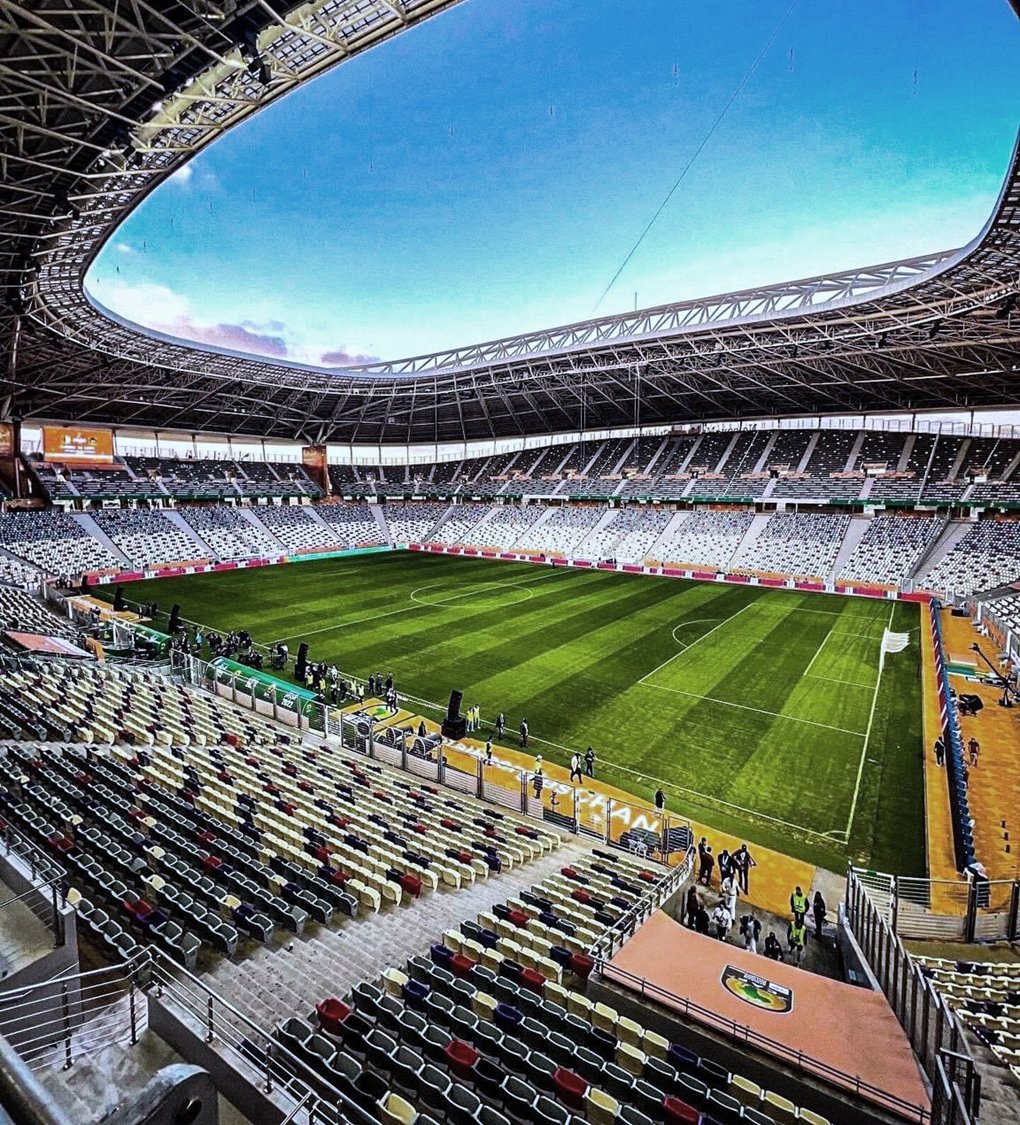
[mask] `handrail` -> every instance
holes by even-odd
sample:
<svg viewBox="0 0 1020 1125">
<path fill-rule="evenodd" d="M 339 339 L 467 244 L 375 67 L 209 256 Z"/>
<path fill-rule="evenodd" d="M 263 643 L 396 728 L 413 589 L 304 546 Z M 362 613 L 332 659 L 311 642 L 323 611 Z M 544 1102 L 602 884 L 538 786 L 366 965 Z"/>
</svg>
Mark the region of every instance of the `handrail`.
<svg viewBox="0 0 1020 1125">
<path fill-rule="evenodd" d="M 309 1070 L 302 1060 L 276 1039 L 271 1032 L 261 1027 L 227 1000 L 207 987 L 197 976 L 184 967 L 172 961 L 159 949 L 152 946 L 141 955 L 147 962 L 158 991 L 166 990 L 175 999 L 175 988 L 180 987 L 185 995 L 206 1001 L 206 1017 L 211 1035 L 215 1026 L 215 1011 L 217 1006 L 227 1011 L 248 1030 L 272 1045 L 272 1058 L 267 1054 L 267 1067 L 274 1060 L 284 1059 L 290 1066 L 293 1081 L 316 1099 L 316 1104 L 323 1102 L 300 1076 Z M 334 1103 L 347 1118 L 369 1125 L 374 1125 L 375 1119 L 339 1089 L 320 1078 L 331 1094 Z M 186 986 L 177 978 L 185 978 Z M 327 1114 L 322 1113 L 325 1119 L 329 1119 Z M 288 1089 L 288 1096 L 293 1096 Z"/>
<path fill-rule="evenodd" d="M 0 1106 L 16 1125 L 71 1125 L 70 1120 L 7 1039 L 0 1033 Z"/>
</svg>

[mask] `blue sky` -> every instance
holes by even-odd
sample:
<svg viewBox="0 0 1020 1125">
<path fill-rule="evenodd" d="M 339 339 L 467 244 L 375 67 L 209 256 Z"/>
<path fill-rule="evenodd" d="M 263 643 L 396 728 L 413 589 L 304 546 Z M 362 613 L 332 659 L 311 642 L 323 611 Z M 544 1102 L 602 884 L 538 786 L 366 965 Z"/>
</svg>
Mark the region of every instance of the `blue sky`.
<svg viewBox="0 0 1020 1125">
<path fill-rule="evenodd" d="M 460 5 L 339 68 L 267 109 L 216 143 L 154 193 L 109 242 L 89 272 L 87 287 L 101 303 L 131 320 L 190 339 L 324 366 L 411 355 L 633 308 L 693 297 L 956 247 L 975 235 L 991 210 L 1011 153 L 1020 106 L 1020 26 L 1005 0 L 799 0 L 788 16 L 789 0 L 468 0 Z M 601 295 L 777 26 L 776 38 L 611 290 Z"/>
</svg>

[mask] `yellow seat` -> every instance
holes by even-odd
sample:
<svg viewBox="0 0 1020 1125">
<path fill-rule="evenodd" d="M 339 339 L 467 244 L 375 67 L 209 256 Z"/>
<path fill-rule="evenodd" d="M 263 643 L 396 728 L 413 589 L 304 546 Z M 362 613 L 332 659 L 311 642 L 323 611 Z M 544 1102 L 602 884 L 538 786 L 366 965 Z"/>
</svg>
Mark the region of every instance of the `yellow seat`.
<svg viewBox="0 0 1020 1125">
<path fill-rule="evenodd" d="M 491 1020 L 495 1011 L 498 1002 L 489 994 L 478 990 L 475 994 L 472 1000 L 472 1008 L 475 1014 L 481 1018 Z"/>
<path fill-rule="evenodd" d="M 385 991 L 394 997 L 401 998 L 403 986 L 408 983 L 408 976 L 400 970 L 392 967 L 386 969 L 382 975 L 382 984 Z"/>
<path fill-rule="evenodd" d="M 616 1022 L 615 1031 L 618 1039 L 633 1046 L 642 1047 L 642 1026 L 634 1020 L 625 1016 L 619 1016 Z"/>
<path fill-rule="evenodd" d="M 728 1092 L 745 1106 L 756 1106 L 761 1100 L 763 1091 L 759 1085 L 739 1074 L 732 1074 Z"/>
<path fill-rule="evenodd" d="M 418 1118 L 418 1110 L 398 1094 L 391 1092 L 384 1096 L 381 1106 L 382 1121 L 396 1125 L 410 1125 Z"/>
<path fill-rule="evenodd" d="M 664 1060 L 668 1057 L 669 1040 L 660 1034 L 650 1029 L 643 1029 L 641 1043 L 640 1045 L 647 1056 Z"/>
<path fill-rule="evenodd" d="M 587 1118 L 591 1125 L 613 1125 L 617 1118 L 619 1110 L 619 1104 L 617 1100 L 607 1093 L 595 1087 L 589 1087 L 586 1093 Z"/>
<path fill-rule="evenodd" d="M 766 1091 L 763 1099 L 766 1113 L 773 1117 L 781 1125 L 788 1124 L 797 1121 L 797 1109 L 793 1102 L 779 1094 L 772 1091 Z"/>
<path fill-rule="evenodd" d="M 644 1070 L 645 1060 L 645 1055 L 640 1049 L 625 1042 L 618 1042 L 616 1057 L 616 1063 L 635 1076 L 640 1077 Z"/>
<path fill-rule="evenodd" d="M 568 995 L 567 1006 L 569 1012 L 579 1016 L 584 1019 L 591 1021 L 593 1004 L 585 995 L 572 991 Z"/>
<path fill-rule="evenodd" d="M 808 1123 L 808 1125 L 831 1125 L 828 1119 L 808 1109 L 802 1107 L 799 1112 L 799 1121 Z"/>
<path fill-rule="evenodd" d="M 619 1017 L 618 1012 L 610 1006 L 600 1001 L 594 1005 L 591 1021 L 595 1027 L 615 1035 Z"/>
<path fill-rule="evenodd" d="M 556 981 L 547 979 L 544 989 L 544 997 L 547 1001 L 558 1004 L 567 1009 L 570 992 Z M 560 966 L 553 963 L 557 969 Z"/>
</svg>

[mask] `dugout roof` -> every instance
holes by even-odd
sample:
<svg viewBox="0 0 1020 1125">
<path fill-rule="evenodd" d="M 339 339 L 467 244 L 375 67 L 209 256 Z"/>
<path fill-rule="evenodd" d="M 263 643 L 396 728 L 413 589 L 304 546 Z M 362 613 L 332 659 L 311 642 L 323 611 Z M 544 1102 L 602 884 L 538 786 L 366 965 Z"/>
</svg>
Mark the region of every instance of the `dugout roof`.
<svg viewBox="0 0 1020 1125">
<path fill-rule="evenodd" d="M 969 245 L 929 256 L 614 316 L 393 362 L 326 371 L 247 357 L 147 334 L 95 307 L 83 293 L 84 272 L 104 242 L 144 196 L 204 145 L 309 78 L 451 6 L 456 0 L 160 0 L 2 0 L 0 18 L 0 415 L 176 430 L 354 442 L 437 442 L 609 427 L 827 413 L 978 409 L 1016 403 L 1020 363 L 1020 149 L 1015 149 L 999 200 L 983 231 Z"/>
</svg>

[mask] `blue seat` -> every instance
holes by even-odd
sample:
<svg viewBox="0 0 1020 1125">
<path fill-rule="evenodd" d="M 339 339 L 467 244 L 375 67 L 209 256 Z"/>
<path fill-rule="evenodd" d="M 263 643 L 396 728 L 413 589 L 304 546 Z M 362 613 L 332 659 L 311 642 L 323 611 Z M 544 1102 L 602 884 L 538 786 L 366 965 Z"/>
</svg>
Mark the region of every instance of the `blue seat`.
<svg viewBox="0 0 1020 1125">
<path fill-rule="evenodd" d="M 401 990 L 404 1001 L 409 1006 L 415 1008 L 422 1008 L 431 990 L 429 986 L 421 981 L 415 979 L 411 979 L 401 985 Z"/>
<path fill-rule="evenodd" d="M 523 1021 L 523 1014 L 518 1008 L 503 1002 L 498 1002 L 493 1014 L 494 1022 L 506 1031 L 514 1031 Z"/>
</svg>

